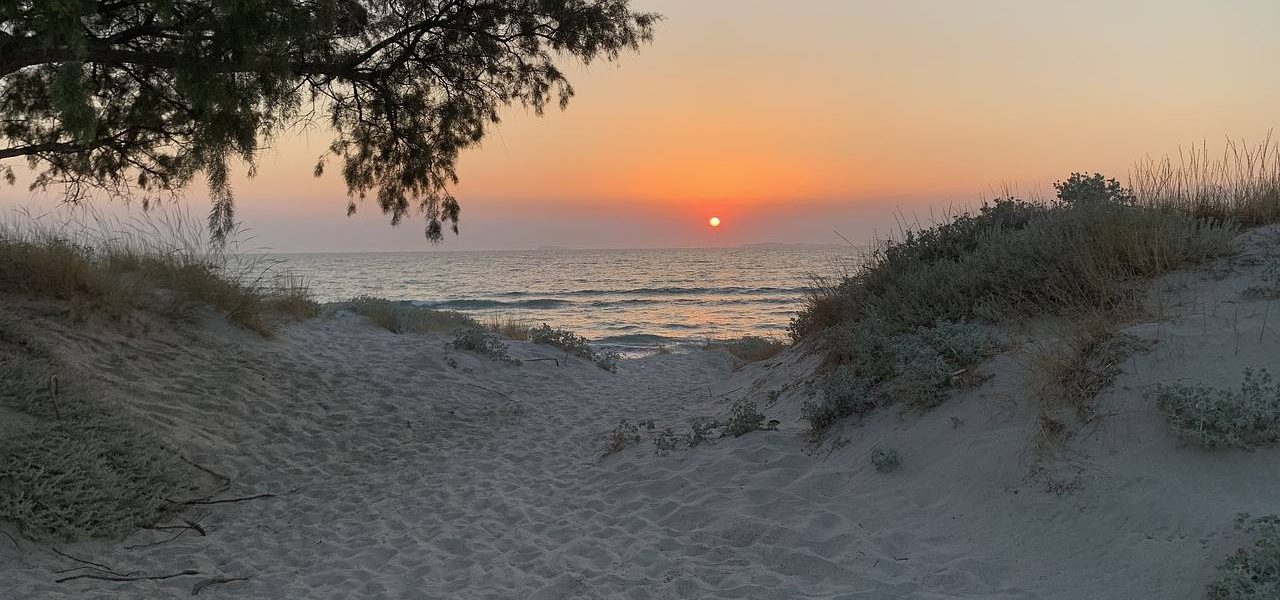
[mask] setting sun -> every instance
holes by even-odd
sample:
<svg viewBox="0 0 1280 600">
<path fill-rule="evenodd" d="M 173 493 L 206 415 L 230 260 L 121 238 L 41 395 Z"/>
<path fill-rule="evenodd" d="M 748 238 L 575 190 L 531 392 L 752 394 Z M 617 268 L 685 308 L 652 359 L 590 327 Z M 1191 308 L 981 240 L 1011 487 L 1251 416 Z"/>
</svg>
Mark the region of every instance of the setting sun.
<svg viewBox="0 0 1280 600">
<path fill-rule="evenodd" d="M 709 219 L 709 225 L 714 228 L 719 227 L 721 223 L 719 216 L 714 216 Z"/>
</svg>

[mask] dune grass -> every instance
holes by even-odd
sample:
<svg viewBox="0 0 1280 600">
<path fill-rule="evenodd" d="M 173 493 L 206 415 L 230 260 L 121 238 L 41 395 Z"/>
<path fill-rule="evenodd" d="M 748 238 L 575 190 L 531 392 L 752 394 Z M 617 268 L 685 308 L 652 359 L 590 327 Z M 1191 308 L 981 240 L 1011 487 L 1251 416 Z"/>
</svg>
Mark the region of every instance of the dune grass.
<svg viewBox="0 0 1280 600">
<path fill-rule="evenodd" d="M 736 338 L 708 342 L 703 348 L 707 350 L 724 350 L 739 359 L 748 363 L 766 360 L 779 354 L 789 346 L 788 342 L 770 337 L 750 335 Z"/>
<path fill-rule="evenodd" d="M 364 316 L 374 325 L 398 334 L 409 333 L 443 333 L 450 334 L 467 329 L 484 329 L 474 318 L 456 311 L 438 310 L 371 296 L 361 296 L 351 300 L 334 304 L 334 308 L 351 311 Z"/>
<path fill-rule="evenodd" d="M 0 321 L 0 414 L 20 422 L 15 431 L 0 434 L 0 520 L 15 522 L 24 536 L 37 540 L 65 540 L 122 534 L 135 527 L 153 524 L 162 517 L 166 498 L 178 495 L 184 467 L 161 439 L 139 427 L 129 415 L 78 380 L 50 351 L 23 334 L 16 324 Z"/>
<path fill-rule="evenodd" d="M 192 319 L 205 307 L 212 307 L 236 324 L 268 337 L 274 330 L 269 318 L 273 312 L 300 319 L 317 315 L 319 305 L 312 299 L 308 283 L 299 277 L 280 272 L 263 260 L 238 258 L 226 245 L 210 244 L 199 225 L 167 212 L 157 219 L 146 217 L 126 223 L 98 218 L 88 223 L 49 225 L 37 219 L 19 218 L 0 224 L 0 293 L 13 293 L 87 306 L 91 311 L 122 319 L 135 310 L 147 310 L 170 317 Z"/>
</svg>

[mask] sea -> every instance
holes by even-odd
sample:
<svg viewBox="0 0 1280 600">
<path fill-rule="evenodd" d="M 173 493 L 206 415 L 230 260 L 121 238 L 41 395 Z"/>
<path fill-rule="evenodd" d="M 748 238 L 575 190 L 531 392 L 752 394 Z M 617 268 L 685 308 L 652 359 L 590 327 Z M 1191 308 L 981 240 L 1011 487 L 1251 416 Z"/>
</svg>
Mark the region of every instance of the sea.
<svg viewBox="0 0 1280 600">
<path fill-rule="evenodd" d="M 749 335 L 785 337 L 787 328 L 817 277 L 830 277 L 849 270 L 858 256 L 854 248 L 833 246 L 771 246 L 763 247 L 622 250 L 440 251 L 405 253 L 324 253 L 274 255 L 280 266 L 307 279 L 320 301 L 331 302 L 369 295 L 431 308 L 461 311 L 483 320 L 508 320 L 566 328 L 589 338 L 596 345 L 626 352 L 640 352 L 660 346 L 677 347 L 704 344 L 710 340 Z"/>
</svg>

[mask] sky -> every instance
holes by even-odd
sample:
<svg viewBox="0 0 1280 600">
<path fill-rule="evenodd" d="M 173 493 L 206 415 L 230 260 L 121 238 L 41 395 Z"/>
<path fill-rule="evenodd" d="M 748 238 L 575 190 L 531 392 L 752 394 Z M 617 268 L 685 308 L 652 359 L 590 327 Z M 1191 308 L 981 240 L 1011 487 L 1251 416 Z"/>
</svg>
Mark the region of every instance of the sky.
<svg viewBox="0 0 1280 600">
<path fill-rule="evenodd" d="M 317 179 L 311 169 L 329 140 L 324 130 L 289 133 L 262 154 L 254 179 L 238 172 L 234 182 L 239 217 L 257 248 L 281 252 L 518 249 L 550 246 L 614 248 L 733 245 L 759 243 L 842 243 L 840 235 L 859 242 L 894 233 L 902 222 L 925 223 L 1010 189 L 1041 194 L 1073 171 L 1099 171 L 1123 180 L 1136 160 L 1173 153 L 1193 143 L 1220 147 L 1226 138 L 1258 140 L 1280 122 L 1280 4 L 1273 0 L 1043 1 L 803 0 L 633 0 L 634 8 L 664 13 L 653 43 L 615 63 L 565 66 L 578 94 L 564 113 L 550 110 L 540 118 L 518 107 L 505 111 L 502 124 L 460 160 L 461 233 L 436 246 L 424 240 L 420 218 L 393 228 L 372 202 L 347 218 L 345 187 L 336 169 Z M 40 205 L 21 183 L 0 188 L 0 206 Z M 208 210 L 207 193 L 198 187 L 187 192 L 184 205 L 196 215 Z M 711 215 L 723 219 L 719 229 L 707 226 Z"/>
</svg>

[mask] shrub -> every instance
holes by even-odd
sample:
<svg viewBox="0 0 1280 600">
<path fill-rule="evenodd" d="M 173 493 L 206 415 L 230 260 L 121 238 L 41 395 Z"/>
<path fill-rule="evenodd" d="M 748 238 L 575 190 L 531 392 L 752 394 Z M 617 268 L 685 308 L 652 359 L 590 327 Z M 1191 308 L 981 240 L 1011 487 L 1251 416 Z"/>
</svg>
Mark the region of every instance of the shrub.
<svg viewBox="0 0 1280 600">
<path fill-rule="evenodd" d="M 687 447 L 694 448 L 703 443 L 712 439 L 711 432 L 722 425 L 719 421 L 708 419 L 694 419 L 689 422 L 690 428 L 690 433 L 686 436 L 685 440 Z"/>
<path fill-rule="evenodd" d="M 1136 199 L 1132 191 L 1123 187 L 1120 183 L 1113 179 L 1107 179 L 1101 174 L 1086 175 L 1079 173 L 1073 173 L 1065 182 L 1061 181 L 1054 184 L 1059 201 L 1069 204 L 1098 204 L 1103 203 L 1126 204 L 1133 204 Z"/>
<path fill-rule="evenodd" d="M 839 420 L 852 416 L 864 416 L 877 408 L 877 403 L 871 392 L 871 386 L 867 380 L 857 376 L 854 369 L 846 365 L 837 368 L 827 377 L 820 400 L 808 400 L 802 404 L 801 411 L 802 417 L 815 432 L 822 432 Z"/>
<path fill-rule="evenodd" d="M 828 351 L 828 360 L 843 361 L 826 377 L 820 399 L 807 401 L 802 406 L 802 416 L 814 431 L 821 432 L 839 420 L 851 416 L 864 416 L 881 404 L 905 402 L 919 409 L 933 408 L 941 402 L 943 391 L 952 384 L 953 375 L 982 361 L 994 352 L 995 344 L 988 335 L 975 325 L 938 321 L 930 327 L 920 327 L 896 334 L 883 320 L 871 318 L 843 325 L 831 336 Z"/>
<path fill-rule="evenodd" d="M 1224 560 L 1218 567 L 1219 575 L 1208 587 L 1208 599 L 1213 600 L 1271 600 L 1280 597 L 1280 516 L 1274 515 L 1252 518 L 1247 514 L 1239 514 L 1236 519 L 1236 528 L 1252 533 L 1256 538 L 1252 548 L 1242 548 Z"/>
<path fill-rule="evenodd" d="M 787 348 L 788 344 L 780 340 L 761 336 L 745 336 L 737 338 L 708 343 L 705 349 L 722 349 L 739 359 L 748 362 L 755 362 L 772 358 Z"/>
<path fill-rule="evenodd" d="M 455 349 L 472 352 L 488 357 L 493 360 L 515 365 L 521 364 L 520 360 L 510 356 L 508 346 L 494 333 L 478 329 L 464 329 L 457 332 L 449 345 Z"/>
<path fill-rule="evenodd" d="M 1248 449 L 1273 445 L 1280 441 L 1280 385 L 1273 383 L 1270 373 L 1265 370 L 1245 369 L 1243 384 L 1238 392 L 1198 385 L 1160 384 L 1153 393 L 1159 408 L 1165 415 L 1171 427 L 1180 438 L 1198 443 L 1206 448 L 1239 448 Z"/>
<path fill-rule="evenodd" d="M 602 351 L 598 352 L 592 349 L 587 338 L 578 335 L 570 331 L 551 327 L 545 323 L 540 326 L 529 330 L 528 337 L 529 341 L 537 344 L 548 345 L 564 350 L 567 354 L 579 357 L 592 362 L 606 371 L 615 372 L 622 357 L 620 353 L 613 351 Z"/>
<path fill-rule="evenodd" d="M 901 458 L 898 452 L 893 449 L 887 449 L 877 448 L 872 451 L 871 460 L 876 470 L 882 473 L 888 473 L 896 470 L 901 464 Z"/>
<path fill-rule="evenodd" d="M 723 435 L 737 437 L 766 428 L 766 416 L 759 411 L 755 402 L 744 399 L 739 399 L 731 404 L 730 413 Z"/>
</svg>

